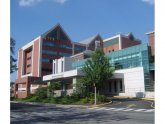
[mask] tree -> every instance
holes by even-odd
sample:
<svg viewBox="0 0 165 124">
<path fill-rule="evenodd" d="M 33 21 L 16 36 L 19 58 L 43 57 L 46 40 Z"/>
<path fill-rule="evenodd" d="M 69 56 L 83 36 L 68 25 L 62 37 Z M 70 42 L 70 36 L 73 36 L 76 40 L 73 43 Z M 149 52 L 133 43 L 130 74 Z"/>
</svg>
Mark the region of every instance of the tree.
<svg viewBox="0 0 165 124">
<path fill-rule="evenodd" d="M 74 90 L 74 94 L 76 94 L 81 97 L 83 97 L 87 95 L 87 91 L 86 87 L 87 87 L 85 83 L 82 82 L 84 82 L 83 78 L 78 79 L 77 81 L 74 85 L 74 87 L 76 87 Z"/>
<path fill-rule="evenodd" d="M 96 103 L 96 88 L 97 86 L 99 91 L 102 87 L 103 87 L 105 82 L 109 79 L 110 79 L 113 73 L 114 69 L 110 64 L 109 62 L 109 58 L 106 57 L 105 54 L 102 49 L 96 49 L 96 50 L 92 55 L 90 59 L 88 59 L 82 69 L 83 73 L 84 73 L 84 77 L 82 78 L 83 82 L 87 84 L 89 86 L 94 86 L 95 88 L 95 105 Z"/>
<path fill-rule="evenodd" d="M 47 87 L 41 87 L 37 89 L 35 94 L 38 100 L 41 100 L 47 98 Z"/>
<path fill-rule="evenodd" d="M 13 56 L 15 53 L 14 49 L 15 51 L 15 40 L 12 38 L 10 38 L 10 74 L 17 70 L 17 67 L 15 62 L 17 61 Z"/>
<path fill-rule="evenodd" d="M 53 97 L 54 95 L 54 91 L 56 90 L 60 90 L 61 86 L 61 82 L 59 81 L 55 82 L 51 82 L 48 87 L 48 93 L 49 97 Z"/>
</svg>

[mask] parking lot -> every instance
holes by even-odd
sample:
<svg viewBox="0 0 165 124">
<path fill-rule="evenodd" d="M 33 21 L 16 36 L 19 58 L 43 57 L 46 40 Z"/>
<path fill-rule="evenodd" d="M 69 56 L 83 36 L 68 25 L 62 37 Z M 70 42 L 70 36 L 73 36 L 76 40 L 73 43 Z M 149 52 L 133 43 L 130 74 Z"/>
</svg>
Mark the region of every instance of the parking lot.
<svg viewBox="0 0 165 124">
<path fill-rule="evenodd" d="M 96 107 L 91 107 L 87 106 L 83 107 L 78 107 L 63 105 L 60 106 L 56 105 L 31 104 L 19 103 L 11 103 L 11 124 L 59 124 L 63 123 L 68 124 L 97 124 L 95 123 L 104 124 L 154 124 L 154 110 L 151 106 L 150 102 L 131 100 L 130 101 L 124 100 L 115 100 L 114 99 L 113 104 Z"/>
</svg>

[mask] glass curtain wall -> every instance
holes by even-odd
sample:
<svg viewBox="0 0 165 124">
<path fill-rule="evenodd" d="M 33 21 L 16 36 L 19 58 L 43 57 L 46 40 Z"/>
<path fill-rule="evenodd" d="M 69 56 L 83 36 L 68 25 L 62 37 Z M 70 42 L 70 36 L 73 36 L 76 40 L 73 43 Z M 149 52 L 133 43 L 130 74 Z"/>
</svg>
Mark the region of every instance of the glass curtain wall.
<svg viewBox="0 0 165 124">
<path fill-rule="evenodd" d="M 144 72 L 145 88 L 146 91 L 153 91 L 153 89 L 152 85 L 150 81 L 149 66 L 149 62 L 148 45 L 146 44 L 141 44 L 139 45 L 138 45 L 131 47 L 109 53 L 106 54 L 107 57 L 110 58 L 110 62 L 113 67 L 115 67 L 116 70 L 120 69 L 124 69 L 136 67 L 142 67 L 144 68 Z M 72 63 L 72 67 L 73 69 L 78 68 L 80 68 L 85 64 L 86 60 L 82 60 L 80 61 L 76 61 Z"/>
</svg>

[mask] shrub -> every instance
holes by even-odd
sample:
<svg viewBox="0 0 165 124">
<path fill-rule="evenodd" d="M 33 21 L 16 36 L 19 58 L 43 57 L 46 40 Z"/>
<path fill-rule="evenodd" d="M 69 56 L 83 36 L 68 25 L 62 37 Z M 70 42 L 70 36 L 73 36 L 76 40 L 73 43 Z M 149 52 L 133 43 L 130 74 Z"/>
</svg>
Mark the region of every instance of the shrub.
<svg viewBox="0 0 165 124">
<path fill-rule="evenodd" d="M 31 97 L 24 99 L 24 101 L 29 102 L 39 102 L 37 96 L 31 96 Z"/>
<path fill-rule="evenodd" d="M 71 94 L 71 98 L 75 99 L 79 99 L 81 96 L 82 95 L 76 92 L 74 92 Z"/>
<path fill-rule="evenodd" d="M 48 98 L 47 97 L 47 88 L 45 87 L 41 88 L 38 88 L 35 95 L 37 98 L 37 100 L 40 100 Z"/>
<path fill-rule="evenodd" d="M 94 99 L 91 98 L 89 101 L 90 104 L 94 104 Z"/>
<path fill-rule="evenodd" d="M 80 102 L 84 103 L 88 103 L 89 101 L 89 99 L 87 97 L 80 100 L 82 101 Z"/>
<path fill-rule="evenodd" d="M 60 103 L 62 104 L 66 104 L 70 103 L 70 101 L 68 97 L 63 97 L 62 99 L 61 97 Z"/>
<path fill-rule="evenodd" d="M 106 96 L 102 95 L 97 95 L 96 98 L 97 96 L 97 101 L 100 102 L 105 102 L 106 98 Z"/>
<path fill-rule="evenodd" d="M 50 103 L 50 99 L 48 98 L 44 99 L 41 101 L 44 103 Z"/>
</svg>

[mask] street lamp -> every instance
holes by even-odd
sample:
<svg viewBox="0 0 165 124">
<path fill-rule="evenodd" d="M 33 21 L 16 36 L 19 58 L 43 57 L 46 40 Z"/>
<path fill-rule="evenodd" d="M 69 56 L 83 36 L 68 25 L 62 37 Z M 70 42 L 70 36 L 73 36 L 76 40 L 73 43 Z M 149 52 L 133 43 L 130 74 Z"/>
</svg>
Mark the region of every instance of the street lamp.
<svg viewBox="0 0 165 124">
<path fill-rule="evenodd" d="M 96 93 L 96 86 L 94 82 L 94 84 L 95 96 L 95 104 L 94 102 L 95 106 L 97 104 Z"/>
</svg>

